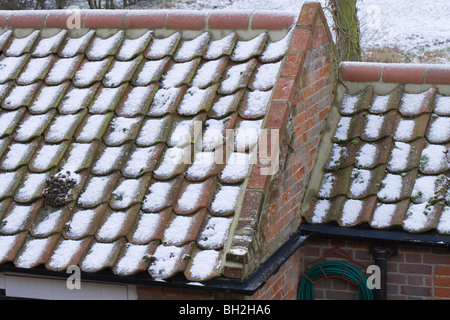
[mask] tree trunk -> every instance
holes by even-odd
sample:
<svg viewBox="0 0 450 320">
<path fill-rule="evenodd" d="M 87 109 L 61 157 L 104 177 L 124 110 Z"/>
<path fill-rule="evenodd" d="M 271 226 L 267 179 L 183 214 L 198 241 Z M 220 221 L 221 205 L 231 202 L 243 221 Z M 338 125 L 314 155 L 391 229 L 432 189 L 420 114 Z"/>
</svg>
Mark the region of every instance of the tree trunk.
<svg viewBox="0 0 450 320">
<path fill-rule="evenodd" d="M 360 35 L 359 22 L 357 16 L 356 0 L 330 0 L 330 3 L 336 28 L 337 40 L 337 44 L 341 59 L 347 61 L 361 61 Z"/>
</svg>

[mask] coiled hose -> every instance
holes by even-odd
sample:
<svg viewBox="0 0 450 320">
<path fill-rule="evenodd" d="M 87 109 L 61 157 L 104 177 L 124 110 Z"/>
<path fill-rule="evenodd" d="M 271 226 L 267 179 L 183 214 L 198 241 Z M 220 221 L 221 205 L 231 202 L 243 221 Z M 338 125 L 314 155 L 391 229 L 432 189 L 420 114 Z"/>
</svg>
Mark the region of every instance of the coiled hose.
<svg viewBox="0 0 450 320">
<path fill-rule="evenodd" d="M 299 287 L 297 300 L 315 300 L 313 289 L 313 285 L 319 280 L 329 277 L 334 278 L 341 278 L 352 283 L 358 287 L 358 300 L 374 300 L 374 290 L 368 288 L 367 283 L 368 278 L 364 272 L 353 266 L 347 263 L 339 261 L 326 261 L 317 264 L 307 270 L 304 275 L 300 283 Z"/>
</svg>

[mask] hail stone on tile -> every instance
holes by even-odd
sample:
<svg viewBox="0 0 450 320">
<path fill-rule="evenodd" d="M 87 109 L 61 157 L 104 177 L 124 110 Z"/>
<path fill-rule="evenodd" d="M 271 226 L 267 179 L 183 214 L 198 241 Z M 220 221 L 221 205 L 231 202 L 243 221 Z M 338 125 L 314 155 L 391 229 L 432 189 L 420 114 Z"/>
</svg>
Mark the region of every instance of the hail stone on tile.
<svg viewBox="0 0 450 320">
<path fill-rule="evenodd" d="M 110 126 L 111 130 L 107 138 L 107 143 L 112 144 L 119 144 L 126 140 L 131 135 L 133 131 L 133 127 L 139 122 L 139 118 L 134 118 L 116 117 L 111 121 Z"/>
<path fill-rule="evenodd" d="M 223 185 L 215 195 L 211 204 L 211 209 L 213 213 L 220 214 L 225 214 L 234 211 L 241 188 L 241 186 L 231 186 Z"/>
<path fill-rule="evenodd" d="M 193 259 L 192 264 L 189 271 L 192 279 L 200 281 L 206 278 L 218 268 L 218 263 L 220 252 L 213 250 L 202 250 L 197 253 Z"/>
<path fill-rule="evenodd" d="M 150 30 L 143 35 L 135 39 L 125 38 L 116 56 L 120 60 L 128 60 L 132 58 L 144 50 L 151 39 L 151 36 L 154 32 Z"/>
<path fill-rule="evenodd" d="M 361 200 L 348 199 L 345 203 L 343 209 L 342 219 L 342 223 L 345 225 L 349 225 L 355 223 L 363 207 L 363 201 Z"/>
<path fill-rule="evenodd" d="M 65 44 L 60 53 L 62 57 L 72 57 L 84 51 L 89 42 L 91 38 L 95 33 L 97 31 L 93 30 L 90 30 L 84 35 L 78 38 L 65 38 L 67 39 Z"/>
<path fill-rule="evenodd" d="M 384 116 L 381 116 L 369 114 L 367 116 L 367 123 L 364 132 L 368 138 L 373 139 L 378 138 L 380 133 L 380 131 L 383 125 L 384 120 Z"/>
<path fill-rule="evenodd" d="M 449 152 L 445 146 L 439 145 L 430 144 L 422 150 L 421 158 L 419 163 L 419 167 L 422 172 L 431 173 L 435 173 L 442 172 L 449 168 L 450 168 L 450 161 L 448 157 L 448 152 Z"/>
<path fill-rule="evenodd" d="M 429 130 L 428 135 L 428 140 L 433 143 L 444 143 L 450 140 L 450 117 L 437 117 L 432 123 Z"/>
<path fill-rule="evenodd" d="M 3 235 L 1 236 L 0 237 L 0 261 L 4 261 L 11 249 L 17 241 L 18 235 L 9 235 L 5 236 Z"/>
<path fill-rule="evenodd" d="M 55 118 L 49 129 L 46 136 L 46 141 L 52 142 L 56 142 L 65 139 L 68 135 L 74 128 L 82 116 L 79 114 L 75 114 L 73 115 L 61 115 Z"/>
<path fill-rule="evenodd" d="M 377 113 L 382 113 L 386 111 L 387 109 L 390 96 L 390 95 L 381 96 L 379 95 L 374 95 L 374 98 L 372 104 L 370 108 L 370 112 Z"/>
<path fill-rule="evenodd" d="M 67 87 L 67 84 L 64 83 L 57 86 L 45 86 L 41 87 L 39 94 L 35 100 L 30 108 L 31 112 L 40 113 L 46 112 L 50 108 L 56 106 L 58 99 L 63 93 Z"/>
<path fill-rule="evenodd" d="M 341 110 L 340 108 L 341 113 L 348 115 L 353 114 L 355 111 L 356 113 L 356 105 L 360 97 L 360 95 L 351 95 L 347 93 L 345 93 L 342 101 Z"/>
<path fill-rule="evenodd" d="M 166 88 L 176 87 L 183 83 L 191 72 L 197 63 L 196 59 L 191 61 L 179 63 L 175 63 L 172 67 L 163 78 L 162 83 L 162 87 L 168 89 Z"/>
<path fill-rule="evenodd" d="M 348 139 L 348 132 L 350 127 L 351 119 L 353 118 L 349 117 L 341 117 L 338 124 L 334 137 L 339 141 L 344 141 Z"/>
<path fill-rule="evenodd" d="M 33 167 L 37 170 L 46 170 L 53 162 L 56 157 L 62 153 L 64 148 L 65 148 L 64 145 L 60 144 L 52 145 L 46 144 L 41 147 L 41 149 L 37 151 L 37 155 L 34 160 L 33 163 Z"/>
<path fill-rule="evenodd" d="M 204 47 L 206 43 L 209 39 L 209 34 L 208 32 L 204 32 L 203 34 L 191 40 L 189 40 L 183 41 L 181 45 L 175 55 L 176 62 L 177 61 L 184 61 L 188 60 L 192 58 L 197 54 L 198 54 L 202 47 Z"/>
<path fill-rule="evenodd" d="M 149 83 L 158 81 L 165 67 L 168 62 L 168 59 L 163 59 L 159 60 L 152 60 L 145 62 L 142 66 L 142 68 L 137 75 L 135 80 L 135 84 L 139 86 L 144 86 L 149 84 Z"/>
<path fill-rule="evenodd" d="M 193 183 L 188 185 L 184 191 L 180 196 L 177 203 L 181 210 L 188 211 L 193 210 L 196 206 L 198 201 L 204 192 L 204 187 L 205 187 L 204 183 Z"/>
<path fill-rule="evenodd" d="M 366 168 L 370 167 L 373 165 L 378 153 L 377 147 L 375 144 L 365 143 L 358 152 L 358 153 L 355 159 L 358 166 Z"/>
<path fill-rule="evenodd" d="M 330 201 L 327 199 L 321 199 L 323 200 L 318 200 L 314 208 L 313 215 L 311 219 L 312 223 L 322 223 L 328 212 L 330 208 Z"/>
<path fill-rule="evenodd" d="M 167 178 L 171 176 L 175 171 L 180 164 L 185 162 L 187 153 L 187 149 L 174 147 L 167 149 L 164 154 L 162 162 L 160 163 L 158 167 L 154 172 L 157 176 L 163 178 Z"/>
<path fill-rule="evenodd" d="M 336 178 L 332 173 L 325 173 L 323 177 L 320 189 L 318 195 L 319 197 L 328 198 L 330 197 Z"/>
<path fill-rule="evenodd" d="M 353 196 L 357 197 L 362 195 L 367 189 L 370 183 L 372 172 L 371 170 L 357 169 L 356 168 L 352 170 L 352 175 L 353 181 L 350 187 L 350 191 Z"/>
<path fill-rule="evenodd" d="M 106 67 L 111 61 L 107 59 L 97 61 L 88 61 L 84 62 L 75 74 L 74 79 L 77 85 L 81 86 L 85 86 L 89 85 L 95 81 L 103 71 L 106 71 Z"/>
<path fill-rule="evenodd" d="M 68 79 L 70 75 L 74 72 L 76 66 L 79 61 L 80 57 L 76 56 L 71 58 L 62 58 L 57 60 L 53 65 L 46 77 L 46 82 L 53 84 L 60 83 Z"/>
<path fill-rule="evenodd" d="M 438 232 L 446 234 L 450 233 L 450 206 L 445 206 L 441 214 L 439 222 L 437 226 L 437 228 Z"/>
<path fill-rule="evenodd" d="M 10 45 L 6 50 L 6 54 L 9 56 L 19 56 L 23 54 L 26 50 L 30 48 L 38 36 L 40 32 L 40 30 L 35 30 L 29 35 L 23 38 L 14 38 Z"/>
<path fill-rule="evenodd" d="M 205 130 L 203 134 L 202 141 L 202 149 L 206 151 L 210 151 L 215 149 L 218 146 L 222 145 L 224 140 L 224 133 L 226 124 L 227 123 L 223 120 L 208 119 L 205 123 Z"/>
<path fill-rule="evenodd" d="M 402 102 L 400 109 L 400 112 L 404 114 L 411 115 L 416 115 L 418 114 L 420 110 L 427 91 L 419 94 L 412 94 L 404 93 L 401 100 Z"/>
<path fill-rule="evenodd" d="M 257 55 L 261 51 L 263 42 L 265 42 L 267 35 L 263 33 L 251 40 L 245 41 L 238 41 L 233 51 L 232 56 L 232 60 L 237 61 L 242 61 L 250 58 L 251 57 Z"/>
<path fill-rule="evenodd" d="M 90 250 L 83 260 L 81 264 L 82 270 L 87 271 L 93 271 L 101 269 L 106 264 L 113 254 L 116 247 L 116 242 L 110 243 L 104 243 L 96 242 L 90 249 Z"/>
<path fill-rule="evenodd" d="M 226 164 L 220 176 L 221 180 L 232 180 L 234 181 L 243 179 L 247 176 L 249 169 L 250 163 L 250 159 L 251 155 L 244 153 L 237 152 L 233 152 L 228 159 Z"/>
<path fill-rule="evenodd" d="M 167 55 L 171 55 L 175 49 L 181 37 L 181 34 L 177 32 L 166 38 L 158 39 L 154 38 L 150 47 L 150 50 L 146 56 L 147 58 L 152 59 L 159 59 Z"/>
<path fill-rule="evenodd" d="M 383 180 L 381 184 L 382 186 L 380 190 L 377 195 L 378 197 L 384 201 L 389 202 L 398 201 L 400 197 L 402 191 L 403 185 L 403 180 L 401 176 L 402 175 L 391 174 L 387 174 L 385 178 Z"/>
<path fill-rule="evenodd" d="M 176 267 L 180 259 L 180 255 L 182 254 L 183 249 L 182 247 L 170 246 L 159 245 L 155 251 L 153 255 L 155 259 L 149 268 L 149 271 L 154 278 L 159 279 L 163 279 L 169 276 Z"/>
<path fill-rule="evenodd" d="M 120 211 L 112 211 L 109 215 L 103 224 L 98 231 L 98 237 L 106 241 L 109 241 L 114 239 L 120 231 L 127 218 L 127 213 Z"/>
<path fill-rule="evenodd" d="M 449 116 L 450 116 L 450 96 L 446 96 L 438 95 L 436 97 L 436 105 L 434 111 L 436 114 L 444 116 L 444 115 Z"/>
<path fill-rule="evenodd" d="M 431 207 L 427 207 L 427 202 L 417 204 L 411 203 L 406 213 L 406 219 L 402 222 L 405 229 L 413 231 L 419 231 L 424 228 L 431 216 L 434 216 L 433 212 L 435 208 Z"/>
<path fill-rule="evenodd" d="M 395 142 L 395 145 L 392 151 L 391 155 L 391 159 L 389 163 L 390 169 L 397 172 L 405 170 L 406 166 L 407 166 L 411 147 L 408 143 L 399 142 Z"/>
<path fill-rule="evenodd" d="M 22 123 L 19 127 L 16 133 L 16 139 L 22 142 L 27 141 L 37 134 L 45 129 L 45 126 L 50 118 L 51 114 L 47 113 L 42 115 L 31 115 L 27 118 Z"/>
<path fill-rule="evenodd" d="M 155 144 L 162 137 L 163 133 L 166 129 L 168 124 L 169 117 L 165 117 L 163 118 L 153 118 L 147 119 L 143 125 L 139 134 L 136 141 L 138 145 L 143 146 L 149 146 Z"/>
<path fill-rule="evenodd" d="M 27 241 L 19 256 L 17 257 L 17 261 L 16 265 L 20 268 L 29 268 L 33 266 L 46 252 L 48 243 L 51 241 L 51 238 L 45 238 L 41 239 L 31 239 Z"/>
<path fill-rule="evenodd" d="M 142 207 L 144 210 L 153 211 L 157 211 L 162 209 L 167 203 L 167 199 L 174 186 L 174 182 L 168 181 L 170 182 L 156 182 L 152 184 L 149 188 L 149 194 L 145 196 Z"/>
<path fill-rule="evenodd" d="M 382 228 L 389 227 L 391 224 L 392 218 L 394 215 L 397 205 L 395 204 L 382 204 L 378 206 L 374 212 L 371 223 L 372 226 L 378 228 Z"/>
<path fill-rule="evenodd" d="M 146 148 L 136 148 L 134 152 L 132 153 L 123 170 L 124 174 L 131 176 L 136 177 L 143 171 L 148 167 L 150 161 L 153 156 L 156 149 L 155 147 L 150 147 Z"/>
<path fill-rule="evenodd" d="M 31 213 L 33 206 L 14 205 L 13 209 L 12 209 L 2 221 L 0 229 L 3 233 L 8 234 L 12 234 L 21 231 L 28 218 Z"/>
<path fill-rule="evenodd" d="M 127 99 L 124 103 L 122 108 L 120 114 L 124 116 L 135 116 L 142 112 L 146 112 L 145 107 L 147 104 L 152 93 L 154 88 L 151 86 L 147 86 L 143 87 L 135 87 L 128 93 Z"/>
<path fill-rule="evenodd" d="M 236 131 L 235 140 L 235 145 L 238 150 L 244 150 L 247 148 L 252 148 L 257 142 L 259 138 L 260 131 L 262 122 L 262 120 L 251 121 L 245 120 L 239 124 L 239 126 Z"/>
<path fill-rule="evenodd" d="M 116 163 L 122 156 L 124 153 L 125 149 L 124 145 L 119 147 L 108 147 L 104 149 L 102 154 L 95 164 L 93 168 L 93 172 L 97 174 L 105 174 L 111 171 L 113 167 L 114 167 Z"/>
<path fill-rule="evenodd" d="M 193 221 L 193 216 L 176 216 L 169 225 L 164 232 L 163 243 L 171 245 L 172 244 L 181 244 L 186 238 L 188 236 L 189 230 Z"/>
<path fill-rule="evenodd" d="M 253 87 L 257 90 L 268 90 L 274 86 L 281 66 L 281 61 L 276 63 L 270 63 L 261 65 L 257 70 L 253 83 Z"/>
<path fill-rule="evenodd" d="M 10 80 L 17 71 L 20 70 L 20 67 L 26 58 L 26 54 L 18 57 L 3 57 L 3 58 L 0 62 L 0 82 L 2 83 L 8 80 Z"/>
<path fill-rule="evenodd" d="M 96 36 L 89 46 L 88 51 L 87 49 L 87 54 L 90 59 L 98 60 L 103 58 L 108 55 L 114 54 L 114 48 L 116 48 L 124 35 L 124 31 L 121 30 L 109 38 L 104 39 Z"/>
<path fill-rule="evenodd" d="M 73 143 L 70 148 L 72 148 L 70 152 L 69 157 L 64 165 L 62 170 L 67 171 L 76 172 L 83 166 L 86 161 L 87 157 L 88 158 L 92 148 L 92 144 Z"/>
<path fill-rule="evenodd" d="M 125 81 L 130 78 L 133 71 L 139 61 L 140 61 L 139 56 L 133 60 L 129 61 L 115 61 L 111 69 L 104 75 L 103 82 L 107 87 L 114 87 L 118 86 Z"/>
<path fill-rule="evenodd" d="M 194 127 L 195 121 L 195 117 L 194 119 L 184 120 L 178 122 L 173 129 L 168 141 L 168 145 L 174 147 L 181 147 L 185 145 L 190 143 L 193 139 L 192 138 Z"/>
<path fill-rule="evenodd" d="M 60 269 L 67 266 L 70 262 L 73 257 L 80 249 L 83 241 L 81 240 L 62 240 L 58 247 L 55 250 L 49 261 L 49 266 L 54 269 Z"/>
<path fill-rule="evenodd" d="M 51 212 L 45 216 L 45 218 L 36 225 L 33 229 L 33 235 L 40 237 L 46 236 L 52 233 L 53 232 L 58 231 L 60 230 L 55 230 L 63 215 L 64 211 L 63 209 L 60 209 L 55 211 Z"/>
<path fill-rule="evenodd" d="M 3 197 L 6 193 L 10 191 L 11 188 L 15 182 L 16 176 L 16 172 L 2 172 L 4 173 L 0 173 L 0 197 Z"/>
<path fill-rule="evenodd" d="M 156 93 L 151 104 L 150 109 L 148 114 L 152 116 L 161 116 L 169 112 L 173 108 L 178 97 L 181 91 L 181 88 L 167 88 L 169 89 L 160 88 Z"/>
<path fill-rule="evenodd" d="M 414 130 L 415 122 L 414 120 L 409 120 L 401 119 L 397 126 L 397 129 L 394 136 L 395 139 L 400 140 L 407 141 L 411 139 Z"/>
<path fill-rule="evenodd" d="M 441 179 L 438 179 L 438 176 L 421 176 L 416 179 L 412 193 L 411 198 L 417 203 L 427 203 L 430 199 L 435 198 L 439 196 L 437 190 L 438 191 L 441 183 L 440 182 Z"/>
<path fill-rule="evenodd" d="M 3 161 L 2 165 L 3 169 L 10 170 L 11 170 L 17 167 L 23 160 L 29 156 L 34 147 L 34 143 L 24 144 L 16 143 L 12 145 L 10 145 L 9 150 L 6 155 L 6 157 Z"/>
<path fill-rule="evenodd" d="M 205 54 L 205 58 L 209 60 L 211 60 L 216 59 L 225 54 L 229 53 L 234 43 L 237 36 L 235 33 L 231 33 L 221 39 L 213 41 L 211 41 Z"/>
<path fill-rule="evenodd" d="M 68 228 L 67 235 L 72 238 L 80 238 L 86 234 L 96 214 L 95 210 L 80 210 L 75 213 L 72 218 L 67 225 L 71 227 Z"/>
<path fill-rule="evenodd" d="M 280 59 L 284 56 L 288 49 L 293 32 L 295 29 L 292 28 L 283 39 L 280 40 L 275 42 L 270 42 L 262 53 L 260 57 L 261 61 L 274 61 Z"/>
<path fill-rule="evenodd" d="M 20 75 L 18 79 L 17 78 L 18 83 L 25 85 L 26 84 L 30 84 L 38 80 L 43 78 L 43 76 L 48 69 L 50 63 L 53 58 L 52 56 L 41 58 L 31 58 L 28 62 L 23 71 Z"/>
<path fill-rule="evenodd" d="M 207 224 L 199 236 L 198 244 L 204 248 L 212 249 L 221 248 L 224 244 L 226 240 L 231 223 L 233 219 L 221 217 L 212 217 Z"/>
<path fill-rule="evenodd" d="M 262 91 L 257 90 L 250 92 L 248 92 L 247 97 L 247 106 L 243 112 L 243 115 L 249 117 L 261 117 L 265 115 L 267 106 L 271 96 L 273 90 L 267 91 Z"/>
<path fill-rule="evenodd" d="M 189 178 L 198 179 L 205 178 L 207 174 L 208 174 L 215 163 L 216 158 L 215 156 L 215 152 L 198 152 L 195 156 L 194 163 L 187 169 L 186 174 Z"/>
<path fill-rule="evenodd" d="M 42 57 L 47 55 L 53 52 L 59 46 L 61 42 L 64 38 L 68 31 L 66 30 L 62 30 L 55 35 L 48 38 L 41 38 L 37 45 L 36 46 L 33 51 L 33 56 L 38 56 Z"/>
<path fill-rule="evenodd" d="M 141 213 L 138 220 L 137 227 L 133 234 L 133 238 L 134 242 L 139 243 L 143 243 L 147 242 L 154 237 L 157 229 L 161 220 L 161 215 L 157 213 Z"/>
<path fill-rule="evenodd" d="M 26 202 L 31 201 L 40 190 L 42 191 L 45 187 L 47 177 L 47 173 L 37 174 L 29 174 L 25 177 L 21 187 L 20 187 L 15 196 L 14 199 L 19 202 Z"/>
<path fill-rule="evenodd" d="M 100 92 L 96 97 L 93 104 L 90 108 L 90 113 L 104 113 L 108 111 L 114 107 L 120 99 L 126 85 L 121 86 L 116 88 L 102 88 Z"/>
<path fill-rule="evenodd" d="M 16 86 L 9 92 L 8 96 L 4 99 L 3 105 L 5 109 L 16 109 L 24 105 L 28 105 L 33 94 L 37 87 L 37 83 L 29 85 L 23 86 Z"/>
<path fill-rule="evenodd" d="M 78 203 L 84 206 L 90 206 L 95 204 L 103 199 L 105 195 L 104 192 L 111 180 L 109 176 L 102 177 L 92 177 L 84 191 L 80 196 L 78 200 Z"/>
<path fill-rule="evenodd" d="M 127 244 L 125 253 L 123 257 L 119 260 L 115 266 L 117 273 L 125 275 L 135 271 L 136 267 L 140 264 L 147 255 L 148 251 L 148 245 L 141 245 Z"/>
<path fill-rule="evenodd" d="M 215 82 L 215 81 L 220 75 L 220 68 L 223 62 L 222 58 L 217 60 L 211 61 L 205 63 L 198 69 L 196 74 L 191 84 L 195 87 L 204 88 L 209 85 Z"/>
</svg>

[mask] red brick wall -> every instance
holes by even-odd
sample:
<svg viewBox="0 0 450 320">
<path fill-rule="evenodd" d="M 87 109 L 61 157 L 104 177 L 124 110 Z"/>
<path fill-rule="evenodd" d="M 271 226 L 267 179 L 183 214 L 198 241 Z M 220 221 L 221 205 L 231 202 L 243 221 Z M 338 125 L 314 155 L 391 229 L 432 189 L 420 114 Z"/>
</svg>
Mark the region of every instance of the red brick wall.
<svg viewBox="0 0 450 320">
<path fill-rule="evenodd" d="M 296 231 L 301 220 L 299 207 L 314 164 L 324 122 L 330 108 L 333 99 L 337 76 L 336 72 L 337 64 L 334 59 L 335 55 L 335 50 L 329 30 L 320 5 L 311 3 L 304 5 L 300 14 L 282 73 L 282 77 L 275 91 L 270 111 L 287 109 L 289 114 L 288 120 L 280 129 L 280 163 L 279 172 L 271 178 L 270 184 L 265 190 L 267 194 L 259 224 L 260 229 L 258 234 L 259 238 L 260 261 L 264 260 L 284 243 L 292 233 Z M 293 89 L 289 91 L 284 90 L 290 83 L 294 83 Z"/>
<path fill-rule="evenodd" d="M 416 246 L 410 246 L 390 244 L 391 248 L 398 247 L 398 255 L 390 257 L 387 264 L 387 300 L 399 300 L 412 299 L 416 300 L 445 299 L 450 299 L 450 254 L 446 249 Z M 354 260 L 366 266 L 374 263 L 373 256 L 368 252 L 372 245 L 386 247 L 386 244 L 380 244 L 324 239 L 309 239 L 304 248 L 303 268 L 312 266 L 311 262 L 319 258 L 328 251 L 334 248 L 339 248 Z M 356 287 L 342 280 L 338 281 L 329 279 L 318 281 L 314 288 L 316 299 L 357 299 Z M 332 259 L 344 261 L 348 260 L 333 257 Z"/>
</svg>

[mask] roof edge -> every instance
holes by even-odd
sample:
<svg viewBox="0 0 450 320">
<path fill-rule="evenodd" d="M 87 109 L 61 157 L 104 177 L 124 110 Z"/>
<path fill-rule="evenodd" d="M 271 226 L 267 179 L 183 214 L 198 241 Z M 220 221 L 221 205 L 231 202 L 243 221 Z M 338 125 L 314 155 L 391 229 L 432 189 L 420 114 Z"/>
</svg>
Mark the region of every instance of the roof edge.
<svg viewBox="0 0 450 320">
<path fill-rule="evenodd" d="M 415 84 L 450 84 L 450 64 L 420 64 L 398 63 L 383 63 L 361 62 L 352 62 L 346 61 L 339 64 L 341 81 L 368 82 L 408 83 Z"/>
<path fill-rule="evenodd" d="M 20 28 L 74 28 L 74 18 L 78 19 L 79 23 L 75 28 L 117 28 L 121 29 L 134 28 L 145 28 L 154 29 L 158 28 L 192 30 L 215 29 L 232 29 L 236 30 L 249 29 L 281 30 L 289 28 L 296 23 L 297 14 L 285 11 L 249 10 L 163 10 L 89 10 L 67 9 L 65 10 L 42 10 L 38 11 L 24 10 L 0 10 L 0 26 Z"/>
</svg>

